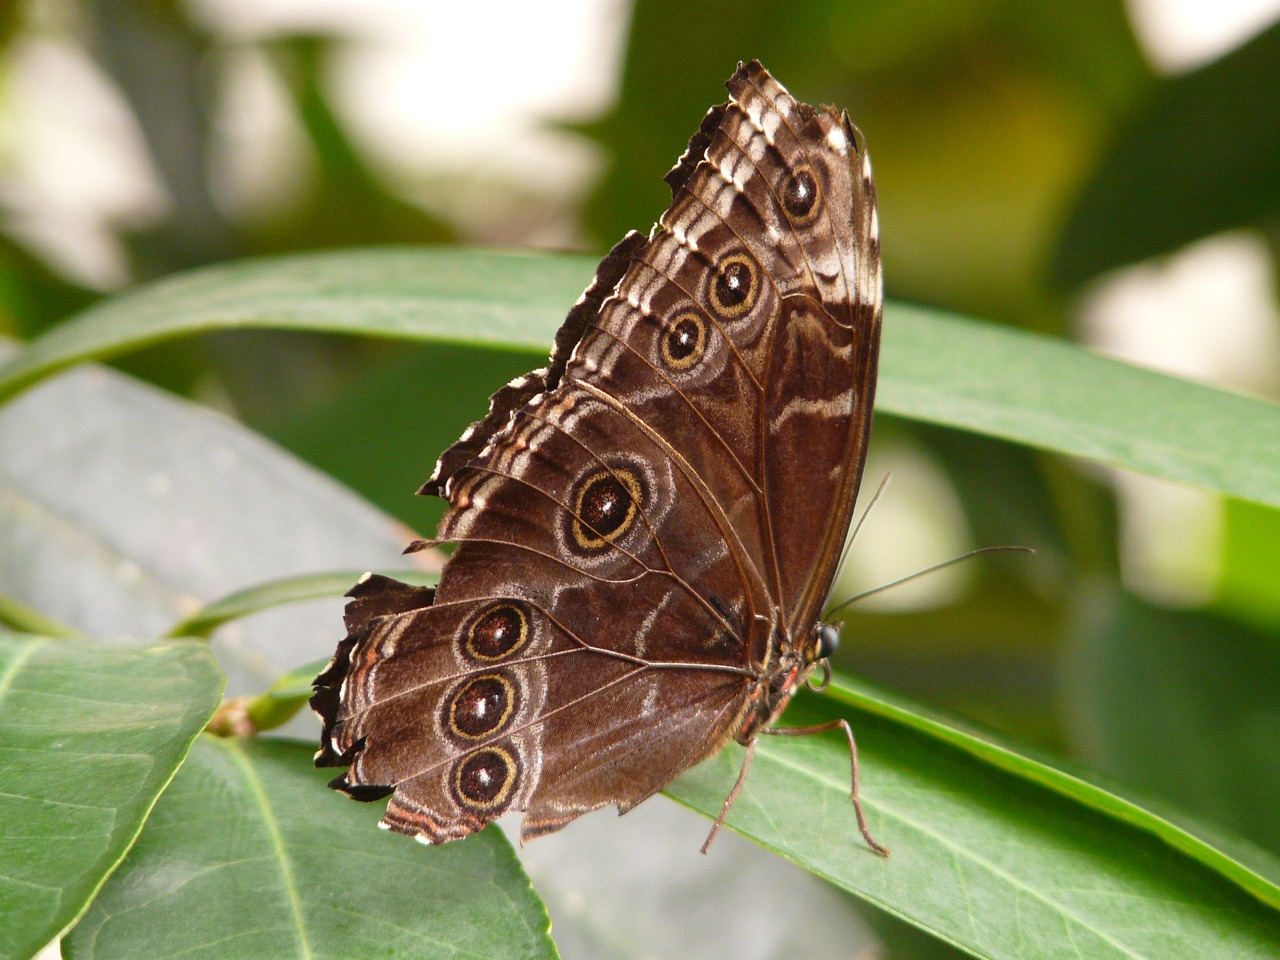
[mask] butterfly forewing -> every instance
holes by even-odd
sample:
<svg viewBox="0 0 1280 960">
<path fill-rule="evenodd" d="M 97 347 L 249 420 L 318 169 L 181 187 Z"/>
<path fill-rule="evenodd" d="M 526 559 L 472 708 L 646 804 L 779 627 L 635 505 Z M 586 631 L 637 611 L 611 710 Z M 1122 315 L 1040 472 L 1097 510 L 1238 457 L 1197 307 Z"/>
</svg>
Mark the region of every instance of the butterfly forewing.
<svg viewBox="0 0 1280 960">
<path fill-rule="evenodd" d="M 749 739 L 779 709 L 810 662 L 801 662 L 844 537 L 866 450 L 879 328 L 879 267 L 873 191 L 860 137 L 842 114 L 799 104 L 754 61 L 730 78 L 730 102 L 712 109 L 669 175 L 674 201 L 648 238 L 632 233 L 612 250 L 558 336 L 549 366 L 498 391 L 489 410 L 443 457 L 424 491 L 444 495 L 450 504 L 437 538 L 457 544 L 434 595 L 375 577 L 356 587 L 348 613 L 349 633 L 312 699 L 326 726 L 317 763 L 351 765 L 334 784 L 362 800 L 392 792 L 385 824 L 435 843 L 463 836 L 513 808 L 525 811 L 524 836 L 554 831 L 587 810 L 613 803 L 625 811 L 734 738 Z"/>
</svg>

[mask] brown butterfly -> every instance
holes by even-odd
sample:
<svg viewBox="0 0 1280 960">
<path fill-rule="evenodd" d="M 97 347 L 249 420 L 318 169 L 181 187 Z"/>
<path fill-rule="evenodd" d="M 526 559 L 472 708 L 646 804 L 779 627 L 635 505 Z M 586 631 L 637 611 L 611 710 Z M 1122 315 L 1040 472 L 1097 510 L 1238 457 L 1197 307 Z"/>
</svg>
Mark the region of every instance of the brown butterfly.
<svg viewBox="0 0 1280 960">
<path fill-rule="evenodd" d="M 855 742 L 844 720 L 809 728 L 772 727 L 794 692 L 834 651 L 839 631 L 818 621 L 846 536 L 868 446 L 881 320 L 882 284 L 874 185 L 863 138 L 844 113 L 799 103 L 754 60 L 728 80 L 729 102 L 712 108 L 667 178 L 674 202 L 647 237 L 632 231 L 610 251 L 557 335 L 548 366 L 513 381 L 493 396 L 489 412 L 446 451 L 422 491 L 449 501 L 436 539 L 411 545 L 456 544 L 434 591 L 367 574 L 349 594 L 345 638 L 310 701 L 325 723 L 316 764 L 350 766 L 330 785 L 364 801 L 391 795 L 382 824 L 433 844 L 464 837 L 508 811 L 523 810 L 522 840 L 557 830 L 583 813 L 612 803 L 625 812 L 734 739 L 747 746 L 746 762 L 707 841 L 708 845 L 741 788 L 759 734 L 845 730 L 853 767 L 853 801 L 863 835 L 877 852 L 858 801 Z"/>
</svg>

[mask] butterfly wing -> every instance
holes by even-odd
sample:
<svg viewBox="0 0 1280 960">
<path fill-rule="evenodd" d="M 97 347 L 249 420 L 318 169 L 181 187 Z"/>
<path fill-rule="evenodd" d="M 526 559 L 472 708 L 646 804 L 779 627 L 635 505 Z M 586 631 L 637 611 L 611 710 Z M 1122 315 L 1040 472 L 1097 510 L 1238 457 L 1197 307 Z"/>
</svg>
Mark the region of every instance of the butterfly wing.
<svg viewBox="0 0 1280 960">
<path fill-rule="evenodd" d="M 864 143 L 846 115 L 797 102 L 755 61 L 729 79 L 730 102 L 712 109 L 669 176 L 674 202 L 581 341 L 568 372 L 602 386 L 679 449 L 731 519 L 747 563 L 781 612 L 785 634 L 807 634 L 826 598 L 854 505 L 869 437 L 881 321 L 882 286 L 873 176 Z"/>
<path fill-rule="evenodd" d="M 783 612 L 785 637 L 808 635 L 830 588 L 856 499 L 869 439 L 881 326 L 882 282 L 874 182 L 864 140 L 846 114 L 797 102 L 756 62 L 741 67 L 728 86 L 733 98 L 720 130 L 707 147 L 707 160 L 737 184 L 747 176 L 741 196 L 762 194 L 746 188 L 753 182 L 766 185 L 768 199 L 738 206 L 741 216 L 732 221 L 756 258 L 769 258 L 781 308 L 771 329 L 759 425 L 762 524 L 770 547 L 775 596 Z"/>
<path fill-rule="evenodd" d="M 709 496 L 639 422 L 574 380 L 519 411 L 474 460 L 445 483 L 451 505 L 439 535 L 458 544 L 429 606 L 353 621 L 352 642 L 321 687 L 338 690 L 337 708 L 327 713 L 323 762 L 352 763 L 341 785 L 366 796 L 370 786 L 394 786 L 386 823 L 437 841 L 468 833 L 508 809 L 526 809 L 526 834 L 551 830 L 594 806 L 637 803 L 730 737 L 747 683 L 745 626 L 698 591 L 740 598 L 742 579 Z"/>
<path fill-rule="evenodd" d="M 362 799 L 393 792 L 384 823 L 436 843 L 470 833 L 509 809 L 525 810 L 525 836 L 556 830 L 581 813 L 612 802 L 625 811 L 747 728 L 764 684 L 759 670 L 790 626 L 816 617 L 851 510 L 864 451 L 879 313 L 858 305 L 870 293 L 878 300 L 878 259 L 866 256 L 875 215 L 863 150 L 846 118 L 797 103 L 754 62 L 730 79 L 731 102 L 713 109 L 670 175 L 674 202 L 648 239 L 632 233 L 613 249 L 562 329 L 548 366 L 499 390 L 488 414 L 445 454 L 426 488 L 451 503 L 437 537 L 458 544 L 432 597 L 378 578 L 361 582 L 349 610 L 349 637 L 317 684 L 316 706 L 326 724 L 318 763 L 351 766 L 335 785 Z"/>
</svg>

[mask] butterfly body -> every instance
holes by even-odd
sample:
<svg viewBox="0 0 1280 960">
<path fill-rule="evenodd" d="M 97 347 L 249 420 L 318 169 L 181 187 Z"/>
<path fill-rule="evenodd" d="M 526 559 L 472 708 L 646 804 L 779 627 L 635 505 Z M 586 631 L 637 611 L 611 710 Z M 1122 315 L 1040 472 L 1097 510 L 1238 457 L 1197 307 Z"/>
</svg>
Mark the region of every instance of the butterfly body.
<svg viewBox="0 0 1280 960">
<path fill-rule="evenodd" d="M 433 843 L 465 836 L 509 810 L 524 810 L 523 838 L 551 832 L 588 810 L 612 803 L 624 812 L 733 739 L 752 747 L 834 646 L 834 630 L 817 622 L 846 535 L 867 448 L 879 337 L 881 289 L 874 189 L 862 137 L 843 114 L 798 103 L 754 61 L 729 79 L 730 102 L 711 109 L 668 178 L 674 201 L 648 237 L 632 232 L 614 247 L 559 331 L 549 363 L 496 392 L 489 413 L 444 454 L 423 490 L 450 503 L 434 541 L 457 545 L 434 591 L 370 575 L 353 589 L 347 611 L 348 637 L 316 684 L 315 707 L 325 724 L 317 763 L 350 767 L 333 785 L 363 800 L 391 794 L 384 824 Z"/>
</svg>

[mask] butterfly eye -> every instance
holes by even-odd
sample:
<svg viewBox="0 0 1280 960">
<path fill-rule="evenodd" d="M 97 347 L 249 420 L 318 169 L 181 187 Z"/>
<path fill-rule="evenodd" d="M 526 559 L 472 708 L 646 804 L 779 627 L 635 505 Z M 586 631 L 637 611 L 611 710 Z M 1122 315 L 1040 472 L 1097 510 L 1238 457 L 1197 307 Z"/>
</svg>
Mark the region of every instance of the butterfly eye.
<svg viewBox="0 0 1280 960">
<path fill-rule="evenodd" d="M 782 205 L 790 217 L 797 222 L 803 223 L 812 219 L 816 212 L 819 188 L 816 180 L 809 169 L 802 169 L 791 173 L 783 186 L 781 197 Z"/>
<path fill-rule="evenodd" d="M 695 365 L 701 357 L 705 349 L 706 333 L 706 325 L 700 316 L 692 312 L 686 312 L 677 316 L 666 328 L 661 337 L 662 357 L 667 366 L 676 370 L 686 370 Z"/>
<path fill-rule="evenodd" d="M 464 756 L 454 767 L 452 779 L 454 797 L 462 807 L 487 813 L 499 808 L 507 801 L 516 782 L 519 778 L 519 768 L 517 762 L 510 752 L 500 747 L 489 747 Z"/>
<path fill-rule="evenodd" d="M 491 608 L 473 624 L 466 637 L 465 652 L 473 659 L 484 661 L 496 661 L 510 656 L 527 641 L 529 629 L 528 621 L 522 610 L 509 603 L 502 603 Z"/>
<path fill-rule="evenodd" d="M 821 623 L 816 626 L 818 637 L 816 660 L 825 660 L 834 654 L 838 648 L 840 636 L 838 626 L 826 623 Z"/>
<path fill-rule="evenodd" d="M 724 258 L 719 262 L 710 284 L 709 299 L 716 314 L 727 319 L 735 319 L 748 313 L 756 303 L 759 293 L 759 268 L 751 257 L 744 253 L 735 253 Z"/>
<path fill-rule="evenodd" d="M 584 550 L 596 550 L 608 543 L 614 542 L 626 532 L 634 521 L 641 498 L 641 487 L 637 476 L 625 467 L 602 470 L 590 476 L 580 488 L 575 501 L 575 508 L 571 526 L 574 541 Z"/>
</svg>

